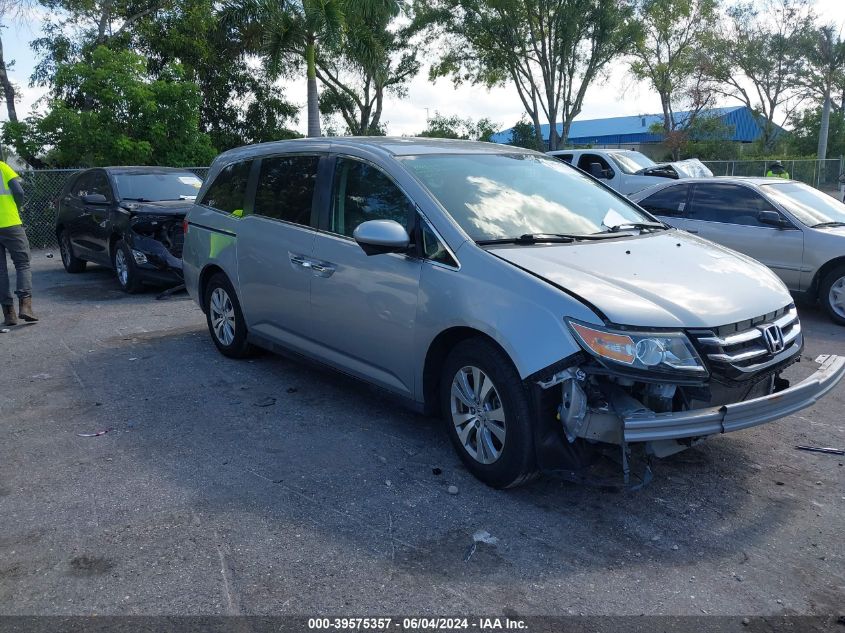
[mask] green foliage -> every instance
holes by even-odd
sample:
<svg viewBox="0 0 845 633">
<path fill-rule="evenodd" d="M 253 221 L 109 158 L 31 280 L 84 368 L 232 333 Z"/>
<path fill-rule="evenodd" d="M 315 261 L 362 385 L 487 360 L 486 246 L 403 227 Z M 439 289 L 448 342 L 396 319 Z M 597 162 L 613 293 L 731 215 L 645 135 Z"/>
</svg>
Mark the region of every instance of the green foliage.
<svg viewBox="0 0 845 633">
<path fill-rule="evenodd" d="M 475 122 L 470 118 L 462 118 L 456 115 L 448 116 L 435 112 L 434 116 L 429 119 L 426 129 L 419 133 L 418 137 L 457 139 L 482 141 L 489 142 L 493 134 L 497 133 L 498 125 L 486 117 Z"/>
<path fill-rule="evenodd" d="M 538 143 L 533 125 L 524 116 L 511 128 L 511 139 L 509 144 L 515 146 L 540 151 L 544 151 L 544 144 Z"/>
<path fill-rule="evenodd" d="M 46 115 L 35 114 L 18 124 L 4 127 L 4 140 L 14 146 L 18 152 L 29 151 L 44 158 L 53 167 L 79 167 L 114 164 L 207 165 L 216 153 L 208 136 L 198 132 L 201 94 L 195 85 L 184 80 L 182 68 L 174 64 L 166 66 L 158 79 L 150 80 L 146 73 L 146 59 L 135 53 L 98 46 L 86 61 L 58 65 L 53 79 L 54 89 Z M 79 107 L 83 103 L 90 107 Z"/>
<path fill-rule="evenodd" d="M 431 66 L 430 77 L 450 76 L 456 84 L 464 82 L 492 86 L 510 83 L 515 89 L 538 135 L 542 119 L 550 125 L 550 149 L 557 149 L 558 143 L 556 123 L 562 118 L 565 137 L 572 120 L 580 113 L 587 88 L 596 80 L 611 61 L 629 50 L 639 34 L 639 27 L 633 19 L 632 3 L 627 0 L 561 0 L 554 2 L 538 0 L 414 0 L 414 31 L 425 33 L 430 46 L 436 46 L 439 59 Z"/>
<path fill-rule="evenodd" d="M 687 141 L 681 148 L 680 155 L 684 158 L 698 158 L 702 160 L 726 160 L 739 158 L 740 152 L 740 145 L 732 141 L 735 131 L 733 127 L 726 124 L 719 118 L 714 116 L 701 116 L 685 131 L 687 135 Z"/>
<path fill-rule="evenodd" d="M 803 111 L 792 120 L 793 129 L 789 137 L 787 146 L 790 154 L 796 156 L 814 156 L 817 150 L 822 116 L 821 108 Z M 837 157 L 845 155 L 845 116 L 840 112 L 833 114 L 830 118 L 829 127 L 828 144 L 827 148 L 829 157 Z"/>
<path fill-rule="evenodd" d="M 297 108 L 286 100 L 264 69 L 248 63 L 241 31 L 237 28 L 242 17 L 217 9 L 214 0 L 182 0 L 140 21 L 134 30 L 133 47 L 148 58 L 148 69 L 152 76 L 158 76 L 168 65 L 178 62 L 183 67 L 185 79 L 197 85 L 202 96 L 200 111 L 200 130 L 209 134 L 214 145 L 220 152 L 236 146 L 300 136 L 288 127 L 297 115 Z"/>
</svg>

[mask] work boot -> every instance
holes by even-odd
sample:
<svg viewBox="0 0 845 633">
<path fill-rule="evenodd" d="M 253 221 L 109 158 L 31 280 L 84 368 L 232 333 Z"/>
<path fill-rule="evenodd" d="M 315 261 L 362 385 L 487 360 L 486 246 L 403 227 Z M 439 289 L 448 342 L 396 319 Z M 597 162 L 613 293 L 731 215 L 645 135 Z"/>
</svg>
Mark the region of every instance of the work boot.
<svg viewBox="0 0 845 633">
<path fill-rule="evenodd" d="M 27 322 L 37 322 L 38 318 L 34 315 L 32 307 L 32 297 L 21 297 L 19 300 L 19 314 L 20 318 Z"/>
<path fill-rule="evenodd" d="M 14 326 L 18 324 L 18 321 L 14 306 L 13 304 L 11 305 L 3 305 L 2 308 L 4 319 L 4 326 Z"/>
</svg>

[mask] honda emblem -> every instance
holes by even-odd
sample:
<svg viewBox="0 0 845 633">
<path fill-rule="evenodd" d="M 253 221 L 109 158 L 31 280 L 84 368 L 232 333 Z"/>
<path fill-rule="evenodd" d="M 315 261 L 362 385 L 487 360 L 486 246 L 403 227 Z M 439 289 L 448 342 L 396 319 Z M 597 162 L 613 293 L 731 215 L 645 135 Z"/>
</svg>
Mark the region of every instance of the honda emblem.
<svg viewBox="0 0 845 633">
<path fill-rule="evenodd" d="M 775 354 L 781 352 L 785 348 L 785 344 L 783 334 L 781 327 L 775 324 L 774 324 L 763 327 L 762 331 L 766 345 L 770 353 Z"/>
</svg>

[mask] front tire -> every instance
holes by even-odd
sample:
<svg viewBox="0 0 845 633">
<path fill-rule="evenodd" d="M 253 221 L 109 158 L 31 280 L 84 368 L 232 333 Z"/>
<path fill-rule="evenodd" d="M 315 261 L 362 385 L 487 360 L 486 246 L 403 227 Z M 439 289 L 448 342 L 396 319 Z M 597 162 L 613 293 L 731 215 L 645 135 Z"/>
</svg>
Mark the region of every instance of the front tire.
<svg viewBox="0 0 845 633">
<path fill-rule="evenodd" d="M 112 257 L 113 268 L 118 282 L 122 290 L 129 294 L 135 294 L 141 291 L 143 287 L 131 250 L 124 240 L 120 240 L 115 245 Z"/>
<path fill-rule="evenodd" d="M 58 237 L 61 259 L 66 272 L 73 274 L 84 272 L 87 265 L 86 261 L 75 256 L 68 232 L 62 229 Z"/>
<path fill-rule="evenodd" d="M 511 361 L 505 353 L 493 343 L 480 337 L 460 342 L 448 356 L 444 365 L 440 386 L 441 405 L 450 438 L 463 463 L 480 480 L 493 488 L 511 488 L 530 481 L 537 473 L 534 451 L 532 411 L 527 391 Z"/>
<path fill-rule="evenodd" d="M 819 292 L 819 300 L 832 321 L 840 325 L 845 325 L 845 266 L 838 266 L 824 277 L 820 285 Z"/>
<path fill-rule="evenodd" d="M 253 345 L 247 342 L 247 330 L 244 317 L 235 291 L 227 277 L 221 273 L 216 273 L 210 278 L 203 293 L 205 305 L 204 305 L 209 332 L 216 347 L 223 355 L 233 358 L 245 358 L 253 355 L 256 349 Z"/>
</svg>

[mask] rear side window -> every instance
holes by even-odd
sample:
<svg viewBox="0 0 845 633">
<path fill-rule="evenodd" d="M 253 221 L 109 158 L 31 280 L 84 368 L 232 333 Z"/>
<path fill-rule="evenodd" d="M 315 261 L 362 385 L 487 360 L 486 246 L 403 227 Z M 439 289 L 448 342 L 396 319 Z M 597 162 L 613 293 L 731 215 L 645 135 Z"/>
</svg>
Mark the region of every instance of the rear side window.
<svg viewBox="0 0 845 633">
<path fill-rule="evenodd" d="M 337 163 L 334 180 L 332 213 L 330 230 L 335 233 L 351 237 L 356 227 L 366 221 L 378 219 L 394 219 L 408 230 L 413 216 L 414 206 L 401 190 L 397 187 L 389 177 L 377 168 L 367 163 L 351 159 L 340 158 Z"/>
<path fill-rule="evenodd" d="M 679 185 L 665 188 L 646 198 L 639 203 L 643 208 L 655 215 L 673 217 L 687 217 L 686 209 L 689 191 L 689 185 Z"/>
<path fill-rule="evenodd" d="M 743 186 L 724 183 L 725 184 L 698 184 L 694 187 L 693 194 L 689 209 L 690 219 L 757 227 L 765 226 L 758 221 L 758 215 L 760 211 L 766 211 L 775 210 L 773 206 L 757 192 L 749 188 Z"/>
<path fill-rule="evenodd" d="M 229 213 L 241 215 L 244 209 L 247 187 L 252 161 L 245 161 L 226 166 L 219 173 L 203 198 L 201 204 Z"/>
<path fill-rule="evenodd" d="M 319 160 L 319 156 L 280 156 L 262 159 L 262 161 L 253 214 L 307 226 L 311 225 L 312 204 L 316 181 Z"/>
</svg>

